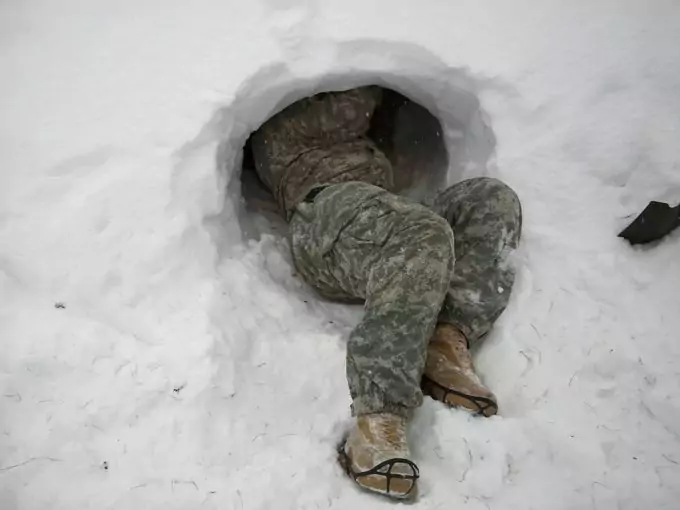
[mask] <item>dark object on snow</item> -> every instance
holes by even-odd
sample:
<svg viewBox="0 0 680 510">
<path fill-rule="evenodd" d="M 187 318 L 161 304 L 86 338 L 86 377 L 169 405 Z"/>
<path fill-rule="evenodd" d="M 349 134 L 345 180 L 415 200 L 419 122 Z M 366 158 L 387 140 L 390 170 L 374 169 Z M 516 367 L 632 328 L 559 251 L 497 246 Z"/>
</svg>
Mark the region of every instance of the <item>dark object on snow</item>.
<svg viewBox="0 0 680 510">
<path fill-rule="evenodd" d="M 58 309 L 64 309 L 66 308 L 65 304 L 61 302 L 56 302 L 54 306 Z"/>
<path fill-rule="evenodd" d="M 618 236 L 624 238 L 632 244 L 642 244 L 651 242 L 660 239 L 671 232 L 680 225 L 680 205 L 673 207 L 669 206 L 667 203 L 651 201 L 638 217 L 626 228 Z"/>
</svg>

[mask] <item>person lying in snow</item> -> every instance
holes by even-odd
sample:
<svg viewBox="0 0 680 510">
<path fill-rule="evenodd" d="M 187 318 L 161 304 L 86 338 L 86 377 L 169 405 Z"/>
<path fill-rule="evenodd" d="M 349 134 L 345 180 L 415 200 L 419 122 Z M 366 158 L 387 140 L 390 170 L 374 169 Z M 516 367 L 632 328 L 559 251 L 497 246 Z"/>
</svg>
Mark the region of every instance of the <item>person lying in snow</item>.
<svg viewBox="0 0 680 510">
<path fill-rule="evenodd" d="M 363 87 L 350 90 L 319 94 L 296 102 L 267 121 L 252 137 L 252 152 L 257 174 L 274 195 L 289 224 L 293 260 L 298 273 L 323 296 L 337 300 L 365 299 L 365 314 L 351 333 L 347 347 L 346 370 L 355 424 L 340 450 L 340 459 L 350 476 L 363 488 L 398 498 L 412 498 L 417 492 L 418 468 L 411 459 L 406 433 L 407 419 L 423 400 L 423 392 L 450 406 L 460 406 L 488 417 L 497 413 L 497 399 L 476 375 L 469 349 L 480 341 L 506 307 L 515 276 L 507 257 L 518 245 L 521 228 L 521 207 L 517 195 L 505 184 L 489 177 L 465 180 L 443 190 L 425 205 L 394 194 L 391 162 L 366 135 L 382 93 L 378 87 Z"/>
</svg>

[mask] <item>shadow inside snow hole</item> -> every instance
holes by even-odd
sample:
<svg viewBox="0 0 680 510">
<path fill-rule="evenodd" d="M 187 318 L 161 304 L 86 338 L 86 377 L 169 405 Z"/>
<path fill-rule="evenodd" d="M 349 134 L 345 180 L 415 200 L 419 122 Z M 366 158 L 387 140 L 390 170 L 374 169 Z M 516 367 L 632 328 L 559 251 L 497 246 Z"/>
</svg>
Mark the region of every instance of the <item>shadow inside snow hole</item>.
<svg viewBox="0 0 680 510">
<path fill-rule="evenodd" d="M 445 185 L 449 164 L 449 159 L 440 121 L 427 109 L 403 95 L 391 89 L 383 88 L 383 100 L 375 112 L 368 135 L 388 157 L 393 166 L 396 192 L 417 200 L 421 199 Z M 250 137 L 243 148 L 241 179 L 241 188 L 245 203 L 245 214 L 239 219 L 242 232 L 246 239 L 259 239 L 263 233 L 286 236 L 287 227 L 270 192 L 258 178 L 250 148 Z M 452 150 L 462 149 L 464 125 L 452 126 L 459 129 L 461 134 L 459 140 L 460 147 L 454 146 Z"/>
</svg>

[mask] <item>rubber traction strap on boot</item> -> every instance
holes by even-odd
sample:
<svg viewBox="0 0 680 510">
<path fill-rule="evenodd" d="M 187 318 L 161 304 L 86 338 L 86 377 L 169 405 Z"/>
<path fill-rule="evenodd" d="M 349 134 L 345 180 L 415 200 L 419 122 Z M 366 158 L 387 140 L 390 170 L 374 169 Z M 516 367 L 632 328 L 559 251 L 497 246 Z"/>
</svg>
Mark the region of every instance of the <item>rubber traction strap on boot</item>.
<svg viewBox="0 0 680 510">
<path fill-rule="evenodd" d="M 345 451 L 343 443 L 338 452 L 341 457 L 341 463 L 349 476 L 350 476 L 356 481 L 362 477 L 374 475 L 385 476 L 387 480 L 386 489 L 386 494 L 389 496 L 392 479 L 411 480 L 411 485 L 408 491 L 400 497 L 407 497 L 413 490 L 419 477 L 419 469 L 415 463 L 408 459 L 402 458 L 395 458 L 384 461 L 380 463 L 371 469 L 366 471 L 358 472 L 353 471 L 351 467 L 351 463 Z M 413 474 L 408 474 L 392 473 L 392 469 L 397 463 L 406 464 L 411 468 Z M 381 472 L 386 466 L 387 472 Z"/>
<path fill-rule="evenodd" d="M 484 397 L 471 395 L 448 388 L 425 376 L 423 376 L 425 383 L 434 386 L 443 391 L 442 402 L 448 405 L 447 400 L 448 395 L 454 395 L 468 400 L 474 403 L 478 409 L 477 414 L 485 415 L 484 412 L 488 409 L 493 408 L 497 409 L 497 404 L 490 399 Z M 483 407 L 480 403 L 486 404 Z"/>
</svg>

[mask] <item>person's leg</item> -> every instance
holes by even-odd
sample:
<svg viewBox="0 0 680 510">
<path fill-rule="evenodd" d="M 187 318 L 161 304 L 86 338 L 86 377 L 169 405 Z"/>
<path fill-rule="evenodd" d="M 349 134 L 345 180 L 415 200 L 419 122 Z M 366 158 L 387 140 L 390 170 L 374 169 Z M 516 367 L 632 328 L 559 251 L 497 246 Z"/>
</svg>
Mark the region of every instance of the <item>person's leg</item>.
<svg viewBox="0 0 680 510">
<path fill-rule="evenodd" d="M 453 268 L 453 238 L 451 229 L 445 220 L 423 206 L 370 185 L 359 183 L 347 183 L 329 187 L 318 195 L 313 203 L 301 204 L 291 222 L 293 255 L 298 272 L 324 295 L 337 298 L 354 297 L 365 299 L 365 314 L 350 336 L 347 351 L 347 377 L 357 422 L 345 449 L 354 473 L 369 471 L 381 463 L 409 457 L 404 430 L 405 417 L 423 401 L 420 383 L 424 368 L 428 344 L 449 285 Z M 410 481 L 394 480 L 390 492 L 386 486 L 385 473 L 366 475 L 356 481 L 366 488 L 399 497 L 407 494 L 412 486 Z M 396 466 L 391 472 L 404 474 L 409 465 Z"/>
<path fill-rule="evenodd" d="M 356 243 L 366 243 L 366 238 L 356 237 L 365 233 L 364 228 L 376 224 L 390 234 L 386 237 L 377 232 L 368 235 L 373 257 L 366 269 L 365 310 L 363 318 L 350 335 L 347 356 L 347 375 L 353 400 L 354 413 L 358 415 L 386 411 L 404 415 L 422 403 L 420 383 L 426 356 L 427 343 L 435 327 L 439 311 L 447 290 L 453 267 L 453 244 L 450 228 L 436 217 L 428 215 L 426 211 L 411 210 L 391 198 L 366 218 L 358 218 L 336 246 L 336 253 L 353 253 Z M 388 221 L 379 225 L 383 217 Z"/>
<path fill-rule="evenodd" d="M 514 272 L 509 256 L 518 244 L 521 231 L 521 207 L 518 197 L 509 187 L 496 179 L 476 178 L 458 183 L 438 194 L 429 206 L 438 214 L 445 218 L 454 229 L 456 260 L 453 277 L 438 320 L 439 323 L 428 347 L 428 358 L 423 385 L 426 392 L 449 405 L 462 406 L 488 416 L 497 413 L 497 403 L 495 397 L 481 382 L 476 374 L 468 348 L 482 338 L 507 306 L 514 280 Z"/>
<path fill-rule="evenodd" d="M 456 262 L 452 281 L 438 322 L 453 324 L 462 331 L 471 346 L 478 342 L 488 331 L 507 306 L 515 276 L 509 256 L 517 248 L 521 233 L 521 207 L 519 199 L 513 190 L 501 181 L 491 178 L 473 178 L 453 185 L 436 196 L 430 207 L 438 214 L 445 218 L 454 230 Z"/>
<path fill-rule="evenodd" d="M 301 204 L 291 223 L 293 255 L 296 267 L 301 276 L 324 295 L 331 298 L 365 298 L 365 314 L 350 336 L 348 344 L 347 373 L 355 414 L 388 411 L 403 415 L 421 404 L 422 396 L 419 386 L 427 343 L 433 331 L 447 291 L 453 267 L 453 238 L 450 226 L 438 215 L 418 204 L 362 182 L 333 185 L 320 193 L 313 202 Z"/>
</svg>

